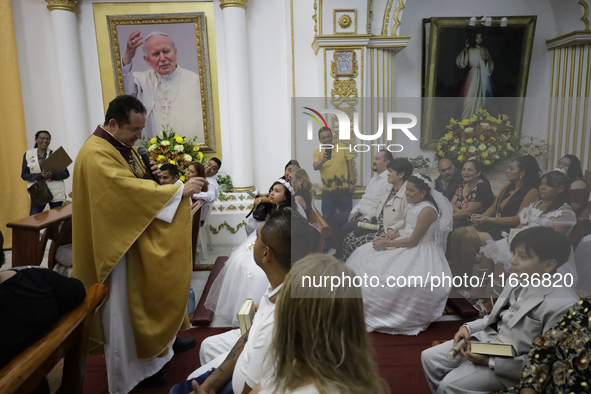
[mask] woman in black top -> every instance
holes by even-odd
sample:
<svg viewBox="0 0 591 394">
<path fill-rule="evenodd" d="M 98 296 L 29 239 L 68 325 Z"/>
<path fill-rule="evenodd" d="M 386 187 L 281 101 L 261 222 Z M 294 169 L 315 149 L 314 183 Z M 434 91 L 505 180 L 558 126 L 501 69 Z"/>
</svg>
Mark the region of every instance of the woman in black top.
<svg viewBox="0 0 591 394">
<path fill-rule="evenodd" d="M 311 191 L 311 183 L 309 177 L 307 173 L 304 169 L 300 169 L 295 172 L 291 183 L 295 191 L 295 198 L 296 200 L 304 210 L 308 219 L 309 219 L 310 214 L 312 206 Z"/>
<path fill-rule="evenodd" d="M 468 226 L 472 225 L 470 218 L 472 214 L 481 214 L 485 212 L 494 201 L 495 197 L 491 189 L 490 183 L 482 173 L 482 164 L 474 160 L 465 162 L 461 171 L 463 182 L 457 189 L 451 202 L 453 209 L 454 229 L 460 227 Z"/>
<path fill-rule="evenodd" d="M 0 370 L 15 357 L 51 330 L 61 315 L 83 302 L 86 294 L 83 284 L 79 280 L 64 277 L 56 272 L 40 267 L 24 267 L 16 269 L 11 269 L 0 272 L 0 337 Z M 49 393 L 49 387 L 45 380 L 34 393 Z M 4 262 L 4 253 L 0 250 L 0 268 Z M 0 247 L 3 243 L 3 238 L 0 232 Z"/>
</svg>

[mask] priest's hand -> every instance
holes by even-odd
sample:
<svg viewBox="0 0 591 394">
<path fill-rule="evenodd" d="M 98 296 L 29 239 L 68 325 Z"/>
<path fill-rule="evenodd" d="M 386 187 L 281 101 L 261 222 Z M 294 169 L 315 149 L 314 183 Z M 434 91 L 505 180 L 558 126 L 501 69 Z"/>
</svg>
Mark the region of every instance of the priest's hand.
<svg viewBox="0 0 591 394">
<path fill-rule="evenodd" d="M 156 162 L 152 161 L 150 161 L 151 169 L 153 176 L 160 178 L 162 174 L 162 173 Z"/>
<path fill-rule="evenodd" d="M 122 59 L 123 66 L 130 64 L 136 53 L 137 48 L 142 45 L 144 41 L 142 41 L 143 38 L 139 30 L 134 30 L 129 36 L 127 40 L 127 44 L 126 51 Z"/>
<path fill-rule="evenodd" d="M 199 177 L 196 177 L 189 179 L 185 184 L 183 192 L 183 198 L 190 197 L 194 194 L 201 192 L 203 186 L 208 184 L 208 182 L 205 178 Z"/>
</svg>

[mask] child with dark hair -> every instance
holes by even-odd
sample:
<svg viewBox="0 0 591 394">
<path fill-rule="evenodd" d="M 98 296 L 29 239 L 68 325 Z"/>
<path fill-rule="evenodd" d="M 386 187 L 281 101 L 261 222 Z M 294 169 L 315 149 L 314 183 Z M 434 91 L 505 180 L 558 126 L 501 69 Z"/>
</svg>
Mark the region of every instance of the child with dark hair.
<svg viewBox="0 0 591 394">
<path fill-rule="evenodd" d="M 346 263 L 360 277 L 379 278 L 379 283 L 371 282 L 362 285 L 367 329 L 390 334 L 417 335 L 442 315 L 452 284 L 440 284 L 432 288 L 428 278 L 433 276 L 452 275 L 445 257 L 445 245 L 448 233 L 452 228 L 452 206 L 445 196 L 433 189 L 429 178 L 422 175 L 413 175 L 407 181 L 405 194 L 408 205 L 403 227 L 391 237 L 385 236 L 376 238 L 371 242 L 357 248 Z M 391 278 L 408 279 L 408 281 L 391 282 Z"/>
<path fill-rule="evenodd" d="M 508 282 L 489 316 L 463 325 L 450 341 L 423 351 L 421 358 L 425 374 L 430 387 L 434 393 L 455 392 L 493 392 L 511 387 L 519 382 L 525 359 L 531 348 L 532 341 L 557 323 L 568 308 L 578 300 L 576 293 L 562 282 L 560 287 L 554 287 L 555 277 L 548 286 L 542 279 L 545 274 L 551 275 L 568 260 L 570 252 L 570 243 L 565 235 L 547 227 L 536 227 L 521 231 L 512 240 L 511 249 L 514 253 L 511 263 L 515 277 Z M 498 357 L 472 353 L 470 341 L 499 343 L 512 345 L 516 357 Z M 446 355 L 462 338 L 468 346 L 460 348 L 461 353 L 450 359 Z M 540 280 L 539 285 L 535 286 L 536 281 L 531 280 L 536 277 Z"/>
</svg>

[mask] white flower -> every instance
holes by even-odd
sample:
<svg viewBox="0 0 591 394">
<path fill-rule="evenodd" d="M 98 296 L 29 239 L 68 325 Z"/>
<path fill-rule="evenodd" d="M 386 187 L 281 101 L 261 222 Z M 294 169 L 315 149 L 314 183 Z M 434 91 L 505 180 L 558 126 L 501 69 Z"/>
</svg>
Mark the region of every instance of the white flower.
<svg viewBox="0 0 591 394">
<path fill-rule="evenodd" d="M 473 129 L 472 127 L 471 127 L 467 127 L 469 128 L 465 128 L 464 131 L 468 133 L 474 130 Z"/>
<path fill-rule="evenodd" d="M 151 145 L 148 149 L 149 153 L 150 152 L 154 151 L 157 147 L 157 145 L 155 144 L 153 145 Z"/>
<path fill-rule="evenodd" d="M 191 155 L 187 154 L 186 154 L 182 157 L 187 161 L 192 161 L 192 159 Z"/>
<path fill-rule="evenodd" d="M 178 152 L 182 152 L 184 148 L 183 145 L 175 145 L 173 149 Z"/>
<path fill-rule="evenodd" d="M 476 147 L 472 146 L 468 149 L 469 152 L 474 153 L 476 151 Z"/>
<path fill-rule="evenodd" d="M 165 140 L 160 143 L 164 146 L 168 146 L 170 145 L 170 141 L 166 140 Z"/>
<path fill-rule="evenodd" d="M 491 126 L 490 125 L 489 123 L 481 123 L 482 128 L 487 129 Z"/>
</svg>

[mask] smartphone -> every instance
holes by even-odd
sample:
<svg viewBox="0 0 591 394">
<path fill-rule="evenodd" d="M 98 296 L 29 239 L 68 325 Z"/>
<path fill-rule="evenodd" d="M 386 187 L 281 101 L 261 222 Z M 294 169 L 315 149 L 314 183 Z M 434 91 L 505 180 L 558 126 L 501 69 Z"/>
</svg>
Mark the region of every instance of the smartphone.
<svg viewBox="0 0 591 394">
<path fill-rule="evenodd" d="M 249 190 L 245 192 L 251 196 L 251 197 L 256 198 L 257 198 L 257 194 L 252 191 Z"/>
<path fill-rule="evenodd" d="M 332 148 L 328 149 L 326 149 L 327 156 L 328 160 L 331 160 Z"/>
</svg>

